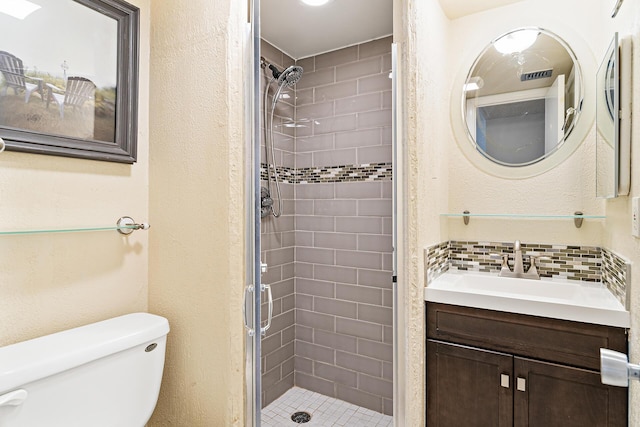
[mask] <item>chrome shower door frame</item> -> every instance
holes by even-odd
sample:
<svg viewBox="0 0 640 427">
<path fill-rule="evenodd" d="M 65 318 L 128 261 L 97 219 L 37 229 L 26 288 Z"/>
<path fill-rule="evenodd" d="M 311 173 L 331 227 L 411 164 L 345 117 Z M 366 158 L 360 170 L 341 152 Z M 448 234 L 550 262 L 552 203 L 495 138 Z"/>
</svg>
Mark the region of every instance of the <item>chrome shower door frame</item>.
<svg viewBox="0 0 640 427">
<path fill-rule="evenodd" d="M 261 332 L 260 328 L 261 310 L 261 285 L 260 281 L 261 267 L 260 253 L 261 245 L 260 225 L 261 221 L 260 200 L 260 79 L 260 0 L 248 0 L 249 12 L 245 42 L 245 70 L 247 70 L 245 78 L 245 170 L 252 172 L 245 175 L 245 212 L 247 212 L 245 220 L 245 242 L 247 250 L 245 254 L 245 298 L 243 310 L 246 333 L 245 341 L 245 427 L 260 427 L 261 397 Z"/>
</svg>

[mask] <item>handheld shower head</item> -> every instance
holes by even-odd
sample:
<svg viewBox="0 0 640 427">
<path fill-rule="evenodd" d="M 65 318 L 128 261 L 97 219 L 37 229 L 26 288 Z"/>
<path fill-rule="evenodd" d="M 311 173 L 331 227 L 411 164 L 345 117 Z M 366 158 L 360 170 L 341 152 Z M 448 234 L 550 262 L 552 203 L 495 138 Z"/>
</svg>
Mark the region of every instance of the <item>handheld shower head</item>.
<svg viewBox="0 0 640 427">
<path fill-rule="evenodd" d="M 277 211 L 274 206 L 274 200 L 270 197 L 263 197 L 262 211 L 261 213 L 263 217 L 270 213 L 276 218 L 280 216 L 282 212 L 282 200 L 280 192 L 278 173 L 273 152 L 273 118 L 277 103 L 283 90 L 292 86 L 301 78 L 303 71 L 303 67 L 292 65 L 281 71 L 274 65 L 269 63 L 262 57 L 260 59 L 260 67 L 266 71 L 267 67 L 271 72 L 273 77 L 269 81 L 265 87 L 264 96 L 265 145 L 267 165 L 267 186 L 266 191 L 270 194 L 271 184 L 271 174 L 273 173 L 275 184 L 277 199 Z M 269 96 L 270 86 L 273 80 L 277 80 L 278 86 L 272 97 L 271 107 L 270 112 L 267 106 Z"/>
<path fill-rule="evenodd" d="M 285 69 L 277 78 L 279 86 L 291 87 L 299 81 L 302 76 L 303 72 L 303 68 L 299 66 L 292 65 Z"/>
<path fill-rule="evenodd" d="M 272 72 L 273 78 L 277 80 L 279 86 L 292 87 L 301 77 L 303 72 L 303 68 L 299 66 L 292 65 L 282 71 L 278 70 L 277 67 L 272 64 L 268 63 L 261 57 L 261 64 L 262 68 L 268 67 Z"/>
</svg>

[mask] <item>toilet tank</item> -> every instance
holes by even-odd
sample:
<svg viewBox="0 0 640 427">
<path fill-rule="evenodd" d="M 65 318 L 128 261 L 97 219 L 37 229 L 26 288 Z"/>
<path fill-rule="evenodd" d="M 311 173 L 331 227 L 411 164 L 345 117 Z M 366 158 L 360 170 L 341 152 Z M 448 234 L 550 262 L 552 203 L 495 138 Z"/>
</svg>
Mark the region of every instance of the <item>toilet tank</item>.
<svg viewBox="0 0 640 427">
<path fill-rule="evenodd" d="M 167 333 L 170 329 L 166 318 L 146 313 L 133 313 L 0 348 L 0 427 L 143 427 L 151 416 L 157 401 L 163 372 Z"/>
</svg>

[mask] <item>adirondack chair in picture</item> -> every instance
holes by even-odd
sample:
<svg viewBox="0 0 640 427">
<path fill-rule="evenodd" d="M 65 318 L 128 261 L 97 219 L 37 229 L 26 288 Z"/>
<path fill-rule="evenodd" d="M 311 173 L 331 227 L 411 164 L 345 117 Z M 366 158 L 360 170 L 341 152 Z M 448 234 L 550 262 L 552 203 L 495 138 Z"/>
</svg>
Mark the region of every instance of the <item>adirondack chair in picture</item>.
<svg viewBox="0 0 640 427">
<path fill-rule="evenodd" d="M 48 93 L 46 105 L 48 109 L 50 102 L 57 104 L 59 108 L 60 118 L 64 118 L 65 106 L 73 107 L 74 110 L 81 109 L 86 102 L 94 99 L 96 86 L 92 81 L 86 78 L 77 76 L 71 76 L 67 78 L 66 89 L 61 89 L 51 84 L 47 83 Z"/>
<path fill-rule="evenodd" d="M 12 88 L 16 94 L 20 91 L 24 91 L 25 95 L 25 103 L 29 102 L 30 97 L 33 92 L 38 92 L 43 100 L 43 79 L 33 77 L 25 76 L 23 63 L 21 59 L 5 51 L 0 51 L 0 70 L 5 80 L 1 93 L 2 96 L 6 96 L 8 88 Z"/>
</svg>

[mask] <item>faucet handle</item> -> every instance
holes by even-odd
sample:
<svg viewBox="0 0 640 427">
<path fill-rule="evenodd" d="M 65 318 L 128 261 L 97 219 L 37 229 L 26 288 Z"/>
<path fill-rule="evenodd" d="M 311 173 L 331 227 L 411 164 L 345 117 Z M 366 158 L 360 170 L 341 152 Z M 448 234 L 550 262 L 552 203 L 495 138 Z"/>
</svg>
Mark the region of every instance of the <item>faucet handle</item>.
<svg viewBox="0 0 640 427">
<path fill-rule="evenodd" d="M 533 274 L 538 275 L 537 269 L 536 267 L 536 263 L 539 258 L 540 257 L 534 256 L 530 256 L 530 267 L 527 272 L 527 274 Z"/>
<path fill-rule="evenodd" d="M 508 262 L 509 256 L 509 254 L 495 253 L 490 253 L 489 255 L 491 259 L 501 259 L 503 263 L 503 264 Z"/>
<path fill-rule="evenodd" d="M 501 268 L 502 272 L 503 271 L 505 270 L 510 271 L 508 260 L 509 260 L 509 256 L 508 254 L 504 254 L 490 253 L 490 257 L 493 259 L 502 259 Z"/>
<path fill-rule="evenodd" d="M 548 261 L 553 260 L 549 257 L 543 256 L 537 256 L 531 255 L 529 256 L 530 260 L 530 267 L 527 273 L 538 274 L 537 270 L 537 266 L 541 260 Z"/>
<path fill-rule="evenodd" d="M 508 263 L 509 259 L 509 255 L 507 254 L 502 254 L 502 267 L 505 268 L 505 266 L 508 270 L 509 266 Z"/>
</svg>

